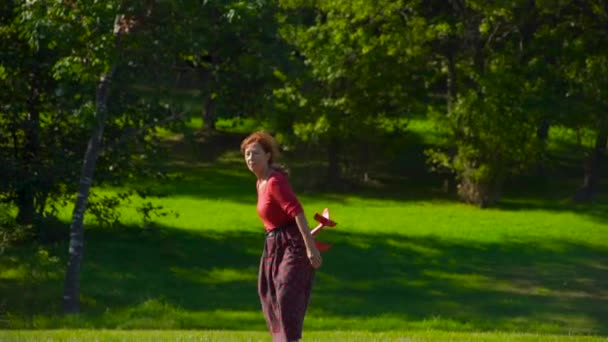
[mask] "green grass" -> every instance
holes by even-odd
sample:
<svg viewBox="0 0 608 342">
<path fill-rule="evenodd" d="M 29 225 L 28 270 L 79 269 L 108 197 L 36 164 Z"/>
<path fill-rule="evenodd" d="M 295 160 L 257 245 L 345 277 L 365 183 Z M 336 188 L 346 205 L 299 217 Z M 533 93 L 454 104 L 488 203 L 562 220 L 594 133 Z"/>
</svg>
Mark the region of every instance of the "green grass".
<svg viewBox="0 0 608 342">
<path fill-rule="evenodd" d="M 549 133 L 550 138 L 548 141 L 548 148 L 551 150 L 569 150 L 587 148 L 593 147 L 595 139 L 595 132 L 588 128 L 583 128 L 576 130 L 562 126 L 551 126 Z"/>
<path fill-rule="evenodd" d="M 240 341 L 244 342 L 263 341 L 269 341 L 268 334 L 260 332 L 192 331 L 123 331 L 59 330 L 57 331 L 34 331 L 0 332 L 0 338 L 4 341 L 85 341 L 141 341 L 145 340 L 164 341 L 188 341 L 223 342 Z M 550 335 L 494 333 L 465 333 L 432 331 L 418 332 L 383 332 L 379 333 L 367 332 L 352 332 L 337 331 L 333 332 L 315 332 L 305 333 L 303 337 L 304 341 L 329 341 L 333 342 L 382 341 L 417 342 L 434 341 L 498 341 L 502 342 L 515 341 L 531 342 L 536 341 L 603 341 L 607 339 L 585 336 L 564 336 Z"/>
<path fill-rule="evenodd" d="M 185 118 L 182 127 L 179 129 L 168 127 L 156 127 L 156 134 L 159 138 L 168 139 L 175 138 L 176 134 L 178 135 L 191 134 L 199 130 L 203 127 L 203 120 L 201 116 L 192 113 L 200 113 L 200 110 L 192 111 L 189 116 Z M 257 121 L 251 118 L 244 118 L 237 117 L 233 118 L 218 118 L 216 121 L 216 129 L 225 132 L 239 133 L 243 134 L 252 132 L 264 128 Z"/>
<path fill-rule="evenodd" d="M 318 237 L 335 245 L 325 256 L 325 265 L 317 274 L 311 305 L 305 323 L 306 336 L 314 340 L 389 340 L 410 341 L 455 340 L 568 340 L 568 335 L 608 335 L 608 206 L 604 200 L 588 206 L 571 205 L 561 179 L 545 184 L 552 196 L 542 192 L 531 195 L 510 193 L 496 208 L 483 210 L 461 204 L 441 192 L 435 183 L 418 184 L 415 177 L 395 187 L 349 193 L 309 192 L 302 172 L 295 168 L 292 180 L 309 217 L 328 206 L 339 225 Z M 230 331 L 180 332 L 104 332 L 101 336 L 108 340 L 157 338 L 171 340 L 267 340 L 256 292 L 257 265 L 263 241 L 261 225 L 255 211 L 255 181 L 237 155 L 218 152 L 213 161 L 197 161 L 198 156 L 175 156 L 169 170 L 183 177 L 169 183 L 143 179 L 131 187 L 152 187 L 152 201 L 181 214 L 158 219 L 154 226 L 145 226 L 136 213 L 137 201 L 122 207 L 125 227 L 114 229 L 97 227 L 89 215 L 87 219 L 85 254 L 81 278 L 82 315 L 61 316 L 60 302 L 67 247 L 65 227 L 54 228 L 59 239 L 51 239 L 42 245 L 18 246 L 0 254 L 0 328 L 21 329 L 197 329 Z M 51 337 L 60 340 L 74 340 L 98 334 L 99 330 L 81 331 L 0 332 L 0 339 Z M 71 209 L 67 206 L 59 215 L 67 223 Z M 112 193 L 122 189 L 94 189 L 99 193 Z M 226 145 L 238 151 L 238 138 Z"/>
<path fill-rule="evenodd" d="M 482 210 L 447 200 L 426 199 L 418 194 L 404 194 L 403 199 L 324 193 L 300 196 L 309 216 L 327 206 L 339 223 L 336 229 L 324 232 L 319 238 L 335 245 L 325 256 L 325 266 L 318 273 L 311 306 L 306 322 L 306 330 L 399 331 L 440 330 L 447 331 L 495 331 L 564 334 L 589 334 L 608 335 L 605 318 L 608 314 L 608 229 L 605 206 L 597 206 L 595 211 L 564 205 L 554 207 L 514 200 L 503 202 L 503 208 Z M 77 317 L 61 317 L 59 308 L 67 243 L 62 241 L 46 245 L 36 259 L 34 247 L 22 247 L 9 251 L 0 257 L 0 290 L 5 311 L 4 326 L 14 328 L 196 329 L 265 330 L 256 295 L 255 279 L 262 240 L 261 227 L 255 212 L 254 178 L 241 166 L 217 163 L 213 165 L 195 165 L 179 182 L 156 185 L 155 192 L 171 195 L 154 200 L 167 208 L 178 211 L 181 216 L 159 219 L 156 227 L 142 228 L 132 208 L 124 208 L 129 226 L 118 230 L 88 228 L 82 283 L 83 314 Z"/>
</svg>

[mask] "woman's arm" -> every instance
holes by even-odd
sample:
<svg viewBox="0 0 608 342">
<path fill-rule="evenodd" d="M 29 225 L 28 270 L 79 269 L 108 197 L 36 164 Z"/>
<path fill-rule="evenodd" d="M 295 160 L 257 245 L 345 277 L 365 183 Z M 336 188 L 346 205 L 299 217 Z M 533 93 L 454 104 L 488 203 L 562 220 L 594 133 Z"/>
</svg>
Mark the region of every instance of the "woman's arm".
<svg viewBox="0 0 608 342">
<path fill-rule="evenodd" d="M 322 259 L 320 253 L 316 247 L 301 205 L 286 179 L 280 174 L 275 177 L 270 178 L 267 184 L 270 190 L 271 195 L 277 202 L 285 213 L 290 217 L 294 217 L 299 230 L 301 234 L 306 247 L 308 258 L 314 268 L 319 268 L 322 264 Z"/>
<path fill-rule="evenodd" d="M 307 220 L 303 212 L 296 215 L 295 220 L 299 229 L 305 244 L 307 252 L 307 255 L 310 261 L 312 266 L 317 270 L 321 266 L 323 261 L 320 253 L 316 247 L 308 225 Z"/>
</svg>

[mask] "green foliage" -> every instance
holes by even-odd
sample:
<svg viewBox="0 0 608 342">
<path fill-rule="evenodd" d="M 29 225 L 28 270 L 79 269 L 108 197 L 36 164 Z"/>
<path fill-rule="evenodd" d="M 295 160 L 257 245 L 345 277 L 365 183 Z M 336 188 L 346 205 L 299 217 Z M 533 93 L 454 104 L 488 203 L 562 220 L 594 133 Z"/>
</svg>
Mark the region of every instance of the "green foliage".
<svg viewBox="0 0 608 342">
<path fill-rule="evenodd" d="M 148 228 L 152 227 L 155 220 L 169 216 L 179 217 L 179 212 L 175 210 L 168 210 L 163 205 L 147 200 L 153 196 L 157 198 L 158 194 L 155 194 L 149 189 L 144 190 L 140 189 L 136 190 L 131 189 L 122 192 L 98 194 L 95 190 L 91 192 L 87 208 L 87 212 L 93 216 L 95 225 L 103 229 L 115 230 L 118 228 L 124 228 L 124 223 L 125 207 L 134 207 L 136 213 L 139 217 L 143 228 Z M 175 179 L 171 180 L 167 181 L 176 181 Z"/>
<path fill-rule="evenodd" d="M 279 2 L 234 0 L 221 2 L 188 0 L 130 3 L 119 1 L 94 2 L 75 0 L 68 3 L 18 0 L 6 2 L 0 13 L 0 83 L 3 89 L 0 125 L 0 192 L 26 213 L 32 205 L 39 217 L 49 213 L 54 202 L 62 202 L 73 192 L 85 141 L 97 115 L 94 96 L 98 79 L 112 64 L 120 65 L 111 90 L 110 115 L 104 136 L 104 148 L 95 182 L 121 184 L 138 172 L 158 172 L 141 166 L 146 162 L 161 160 L 165 153 L 147 125 L 157 123 L 168 117 L 169 108 L 214 112 L 202 122 L 223 130 L 222 120 L 244 119 L 277 133 L 291 150 L 299 143 L 327 155 L 327 164 L 343 170 L 367 163 L 369 159 L 348 154 L 348 145 L 356 152 L 369 145 L 374 152 L 394 148 L 395 133 L 384 134 L 386 122 L 404 122 L 432 107 L 440 134 L 448 139 L 443 144 L 444 157 L 434 153 L 433 161 L 451 169 L 459 179 L 500 184 L 506 176 L 518 173 L 546 157 L 546 152 L 533 137 L 540 121 L 577 130 L 589 130 L 596 135 L 606 120 L 606 49 L 605 9 L 601 2 L 547 1 L 377 1 L 344 0 L 334 1 L 285 0 Z M 123 136 L 143 129 L 136 138 Z M 173 127 L 186 131 L 184 122 Z M 384 151 L 383 157 L 394 155 L 394 151 Z M 453 105 L 446 109 L 446 96 Z"/>
<path fill-rule="evenodd" d="M 354 158 L 354 163 L 364 164 L 368 161 L 347 153 L 350 145 L 356 152 L 356 145 L 367 146 L 370 139 L 379 133 L 378 126 L 383 122 L 409 114 L 416 110 L 416 103 L 424 99 L 422 80 L 414 75 L 421 68 L 424 48 L 420 43 L 423 39 L 418 35 L 421 21 L 403 21 L 400 16 L 413 5 L 402 2 L 385 1 L 373 4 L 359 1 L 344 1 L 312 3 L 305 1 L 286 1 L 281 3 L 284 9 L 281 15 L 281 35 L 295 50 L 294 62 L 303 71 L 294 77 L 289 77 L 287 73 L 280 71 L 275 72 L 278 78 L 282 79 L 284 86 L 274 92 L 279 108 L 292 113 L 293 132 L 302 141 L 318 143 L 327 150 L 330 174 L 338 172 L 330 167 L 348 168 L 347 156 Z"/>
<path fill-rule="evenodd" d="M 470 91 L 466 94 L 461 94 L 451 113 L 442 118 L 445 126 L 454 128 L 448 136 L 452 138 L 452 143 L 456 148 L 453 156 L 431 150 L 429 154 L 431 163 L 454 171 L 461 184 L 460 191 L 464 200 L 483 206 L 495 203 L 500 193 L 502 183 L 508 175 L 516 174 L 525 170 L 534 163 L 540 147 L 535 134 L 537 129 L 536 124 L 540 120 L 526 110 L 522 102 L 525 98 L 525 89 L 518 94 L 513 87 L 511 92 L 504 92 L 509 75 L 501 74 L 482 84 L 483 92 L 480 96 L 474 91 Z M 512 78 L 512 85 L 515 85 L 516 78 Z M 476 189 L 478 185 L 482 190 Z"/>
<path fill-rule="evenodd" d="M 10 8 L 3 16 L 0 28 L 2 51 L 0 58 L 2 76 L 0 82 L 7 91 L 0 95 L 7 105 L 0 108 L 1 179 L 0 188 L 3 197 L 17 205 L 21 217 L 31 223 L 33 219 L 33 210 L 38 217 L 56 214 L 56 206 L 72 198 L 77 184 L 88 137 L 97 120 L 98 110 L 95 106 L 95 88 L 100 77 L 112 63 L 121 65 L 113 82 L 108 108 L 110 113 L 104 136 L 104 149 L 95 178 L 96 183 L 121 184 L 139 173 L 157 173 L 155 160 L 165 155 L 159 141 L 153 137 L 150 127 L 166 118 L 179 107 L 164 95 L 164 80 L 173 75 L 172 66 L 183 47 L 176 42 L 187 44 L 193 42 L 182 38 L 192 35 L 188 28 L 181 28 L 172 34 L 156 25 L 178 19 L 184 5 L 200 8 L 195 2 L 127 4 L 118 1 L 98 2 L 73 1 L 69 3 L 16 1 L 6 5 Z M 105 199 L 100 202 L 93 201 L 93 213 L 105 224 L 115 224 L 119 215 L 111 213 L 118 205 L 114 200 Z M 130 85 L 140 81 L 156 84 L 151 95 L 144 96 Z M 198 18 L 202 11 L 194 11 L 189 18 Z M 114 32 L 115 24 L 119 24 L 119 35 Z"/>
<path fill-rule="evenodd" d="M 422 111 L 420 102 L 432 108 L 431 112 L 441 135 L 446 138 L 441 149 L 428 152 L 432 163 L 454 174 L 462 186 L 482 195 L 467 195 L 468 189 L 461 194 L 464 200 L 484 206 L 495 203 L 505 178 L 524 172 L 546 159 L 546 147 L 539 126 L 560 123 L 577 130 L 584 126 L 604 127 L 606 109 L 605 100 L 597 91 L 605 88 L 603 44 L 605 26 L 597 25 L 606 15 L 605 8 L 594 2 L 587 4 L 565 1 L 555 5 L 543 2 L 516 1 L 507 3 L 474 1 L 450 2 L 440 1 L 425 3 L 414 1 L 369 2 L 355 1 L 312 2 L 311 1 L 282 1 L 281 34 L 295 49 L 295 62 L 301 62 L 302 71 L 293 76 L 280 70 L 274 73 L 285 85 L 274 92 L 279 109 L 293 112 L 294 132 L 304 141 L 316 141 L 330 149 L 335 145 L 352 145 L 366 140 L 366 134 L 375 135 L 375 116 L 395 118 Z"/>
<path fill-rule="evenodd" d="M 466 16 L 463 11 L 452 17 L 456 22 L 445 21 L 442 25 L 456 28 L 460 25 L 479 31 L 457 31 L 452 37 L 453 43 L 464 47 L 462 51 L 442 51 L 447 63 L 453 63 L 452 69 L 446 67 L 445 74 L 457 93 L 448 94 L 449 107 L 446 115 L 432 107 L 429 114 L 439 126 L 446 140 L 444 144 L 451 149 L 442 151 L 436 149 L 426 152 L 434 170 L 447 170 L 454 173 L 459 183 L 459 194 L 463 200 L 483 207 L 494 204 L 499 199 L 503 183 L 508 176 L 520 173 L 535 164 L 541 147 L 537 134 L 542 115 L 536 104 L 539 95 L 538 76 L 528 64 L 529 60 L 524 57 L 526 52 L 516 45 L 518 38 L 515 33 L 518 25 L 516 14 L 529 5 L 522 2 L 510 4 L 478 3 L 470 0 L 460 10 L 476 13 L 476 17 Z"/>
<path fill-rule="evenodd" d="M 120 207 L 127 201 L 129 194 L 117 194 L 117 196 L 106 196 L 108 195 L 98 196 L 93 193 L 90 196 L 87 208 L 87 212 L 94 216 L 98 224 L 102 227 L 115 228 L 120 224 Z"/>
<path fill-rule="evenodd" d="M 164 206 L 156 204 L 150 201 L 146 201 L 136 208 L 136 210 L 142 217 L 144 227 L 150 227 L 153 223 L 155 218 L 157 219 L 165 217 L 172 215 L 176 218 L 180 217 L 179 216 L 179 212 L 172 210 L 166 210 Z"/>
<path fill-rule="evenodd" d="M 6 249 L 25 242 L 29 241 L 33 235 L 33 230 L 31 226 L 21 225 L 15 220 L 11 207 L 5 204 L 0 204 L 0 255 L 2 255 Z"/>
</svg>

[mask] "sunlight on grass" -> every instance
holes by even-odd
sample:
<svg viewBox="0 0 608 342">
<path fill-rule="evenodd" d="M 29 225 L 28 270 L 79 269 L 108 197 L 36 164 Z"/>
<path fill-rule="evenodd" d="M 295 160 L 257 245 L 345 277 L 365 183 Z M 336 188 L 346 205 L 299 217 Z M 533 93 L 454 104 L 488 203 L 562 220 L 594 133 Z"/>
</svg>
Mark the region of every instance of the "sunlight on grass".
<svg viewBox="0 0 608 342">
<path fill-rule="evenodd" d="M 408 121 L 407 130 L 414 133 L 422 138 L 422 143 L 430 145 L 435 145 L 439 143 L 440 139 L 437 134 L 437 130 L 434 122 L 425 118 L 414 118 Z"/>
<path fill-rule="evenodd" d="M 334 203 L 305 198 L 306 208 L 319 208 L 327 206 L 331 208 L 333 216 L 339 224 L 334 230 L 354 232 L 381 232 L 412 236 L 429 235 L 439 236 L 443 238 L 491 242 L 507 240 L 528 240 L 557 238 L 589 243 L 605 245 L 603 241 L 608 241 L 608 229 L 605 224 L 594 221 L 584 215 L 568 212 L 555 212 L 531 209 L 533 210 L 506 211 L 497 209 L 480 210 L 474 207 L 457 203 L 441 202 L 434 203 L 414 202 L 403 203 L 377 200 L 368 202 L 358 198 L 348 198 L 343 201 Z"/>
<path fill-rule="evenodd" d="M 580 130 L 576 130 L 562 126 L 552 125 L 549 132 L 548 147 L 551 150 L 558 150 L 570 147 L 592 147 L 594 143 L 596 135 L 594 131 L 588 128 L 581 128 Z"/>
<path fill-rule="evenodd" d="M 217 130 L 225 132 L 238 133 L 249 133 L 263 128 L 261 124 L 252 118 L 237 118 L 218 118 L 215 125 Z M 201 116 L 192 116 L 185 119 L 184 125 L 189 133 L 203 129 L 203 120 Z M 183 136 L 183 132 L 177 132 L 165 127 L 155 127 L 155 134 L 158 138 L 165 139 L 175 139 L 176 136 Z"/>
<path fill-rule="evenodd" d="M 203 121 L 201 117 L 199 116 L 195 117 L 193 117 L 188 120 L 186 124 L 187 127 L 193 130 L 201 129 L 203 125 Z"/>
<path fill-rule="evenodd" d="M 514 210 L 477 208 L 450 201 L 407 201 L 338 194 L 300 195 L 311 227 L 314 213 L 328 206 L 338 225 L 322 232 L 318 238 L 335 246 L 325 255 L 325 267 L 318 272 L 307 327 L 311 331 L 336 328 L 377 331 L 419 329 L 466 331 L 482 330 L 525 331 L 552 333 L 584 333 L 604 331 L 598 317 L 606 310 L 599 308 L 608 298 L 601 272 L 608 270 L 608 263 L 601 251 L 608 246 L 607 224 L 582 212 L 518 208 Z M 136 212 L 137 200 L 121 208 L 126 223 L 133 227 L 121 238 L 114 241 L 113 232 L 95 228 L 88 241 L 83 272 L 83 303 L 92 312 L 76 320 L 50 315 L 36 315 L 32 324 L 26 316 L 13 316 L 11 326 L 45 328 L 68 327 L 108 327 L 124 329 L 164 328 L 264 330 L 255 289 L 257 261 L 261 252 L 263 228 L 256 213 L 254 180 L 237 171 L 223 180 L 236 182 L 243 190 L 225 190 L 226 197 L 207 195 L 193 186 L 178 188 L 179 193 L 145 199 L 179 213 L 179 217 L 167 216 L 156 220 L 156 226 L 145 228 Z M 20 268 L 2 269 L 2 279 L 17 279 L 23 272 Z M 124 260 L 135 250 L 146 261 Z M 102 193 L 111 193 L 120 189 L 97 189 Z"/>
<path fill-rule="evenodd" d="M 466 284 L 467 287 L 473 287 L 482 288 L 486 287 L 491 280 L 490 278 L 477 274 L 456 274 L 431 270 L 427 270 L 423 273 L 428 276 L 436 279 L 440 281 L 447 281 L 454 282 L 460 284 Z"/>
<path fill-rule="evenodd" d="M 229 132 L 246 133 L 252 132 L 264 128 L 257 122 L 252 118 L 231 118 L 227 119 L 221 118 L 216 123 L 216 127 L 221 130 Z"/>
<path fill-rule="evenodd" d="M 324 256 L 324 266 L 316 274 L 311 306 L 305 322 L 306 340 L 366 340 L 377 338 L 404 340 L 480 339 L 495 340 L 566 340 L 567 336 L 537 335 L 480 334 L 476 331 L 496 331 L 608 335 L 605 321 L 608 298 L 608 215 L 602 202 L 590 209 L 572 206 L 565 202 L 525 198 L 505 198 L 498 208 L 482 210 L 450 200 L 424 196 L 402 197 L 380 191 L 367 193 L 305 193 L 296 187 L 311 227 L 314 213 L 329 208 L 338 226 L 324 230 L 317 238 L 334 246 Z M 18 248 L 0 256 L 0 310 L 0 327 L 46 329 L 64 328 L 129 329 L 222 329 L 246 332 L 197 332 L 189 335 L 134 333 L 134 339 L 154 338 L 220 340 L 268 340 L 256 290 L 257 266 L 264 241 L 263 228 L 256 212 L 255 177 L 245 169 L 238 152 L 224 153 L 216 164 L 186 163 L 171 165 L 184 176 L 174 181 L 140 180 L 128 187 L 151 190 L 146 199 L 134 198 L 120 206 L 123 225 L 114 228 L 100 227 L 91 214 L 86 215 L 85 251 L 81 276 L 82 315 L 62 316 L 59 307 L 68 247 L 64 235 L 45 246 L 49 257 L 61 260 L 46 263 L 33 252 Z M 176 213 L 144 222 L 136 209 L 147 201 Z M 412 121 L 410 128 L 422 132 L 432 129 L 427 121 Z M 60 210 L 60 219 L 68 225 L 72 216 L 71 205 Z M 98 195 L 113 195 L 124 188 L 93 188 Z M 444 333 L 440 330 L 469 332 L 470 334 Z"/>
<path fill-rule="evenodd" d="M 191 281 L 202 284 L 214 284 L 214 285 L 233 282 L 250 282 L 255 283 L 257 279 L 257 269 L 251 268 L 247 270 L 237 269 L 230 269 L 226 268 L 222 269 L 215 268 L 208 271 L 192 269 L 191 268 L 187 269 L 176 267 L 171 268 L 171 270 L 176 276 Z"/>
<path fill-rule="evenodd" d="M 0 337 L 4 341 L 98 341 L 139 341 L 143 340 L 166 341 L 247 342 L 269 341 L 269 335 L 264 332 L 255 331 L 237 332 L 215 331 L 169 331 L 163 330 L 153 331 L 117 331 L 105 330 L 101 331 L 81 330 L 56 330 L 54 331 L 26 331 L 0 332 Z M 563 336 L 532 334 L 485 333 L 468 333 L 425 331 L 393 332 L 360 332 L 340 331 L 304 332 L 303 340 L 314 342 L 344 342 L 391 341 L 408 342 L 446 341 L 504 341 L 508 342 L 517 341 L 527 342 L 540 341 L 576 341 L 589 342 L 606 340 L 597 337 L 581 336 Z"/>
<path fill-rule="evenodd" d="M 395 247 L 399 249 L 408 249 L 413 251 L 421 255 L 428 257 L 436 257 L 443 253 L 439 250 L 434 248 L 430 248 L 425 246 L 421 246 L 408 241 L 398 241 L 394 239 L 387 239 L 386 245 Z"/>
<path fill-rule="evenodd" d="M 507 293 L 520 294 L 539 296 L 551 296 L 565 298 L 564 294 L 550 289 L 546 287 L 538 286 L 532 283 L 521 283 L 499 280 L 479 274 L 451 273 L 434 270 L 425 270 L 424 275 L 432 279 L 427 283 L 431 283 L 435 281 L 450 282 L 458 286 L 465 287 L 468 289 L 480 291 L 498 291 Z"/>
<path fill-rule="evenodd" d="M 494 242 L 509 240 L 522 241 L 532 241 L 538 239 L 563 239 L 573 242 L 583 242 L 595 245 L 608 246 L 608 226 L 582 213 L 563 211 L 553 211 L 523 208 L 516 211 L 497 209 L 480 210 L 474 207 L 458 203 L 441 201 L 433 202 L 400 202 L 392 200 L 369 200 L 351 195 L 327 199 L 306 195 L 300 196 L 311 227 L 315 224 L 312 216 L 326 207 L 330 208 L 332 216 L 338 222 L 338 226 L 327 230 L 322 235 L 331 237 L 332 231 L 343 232 L 366 232 L 389 233 L 410 236 L 436 236 L 448 239 Z M 150 197 L 145 200 L 161 206 L 166 210 L 178 213 L 178 217 L 171 215 L 155 219 L 158 224 L 186 230 L 211 231 L 262 231 L 261 223 L 255 211 L 255 195 L 254 182 L 252 179 L 249 193 L 245 188 L 243 195 L 236 200 L 217 198 L 207 198 L 203 195 L 173 196 L 160 198 Z M 142 200 L 134 199 L 132 203 L 124 206 L 121 211 L 124 223 L 128 225 L 142 225 L 142 221 L 135 208 Z M 70 218 L 71 209 L 67 207 L 60 212 L 60 217 L 67 222 Z M 87 225 L 96 223 L 90 214 L 84 218 Z M 108 194 L 118 190 L 95 190 L 101 193 Z"/>
<path fill-rule="evenodd" d="M 25 265 L 21 265 L 14 268 L 7 268 L 10 266 L 4 266 L 2 271 L 1 269 L 0 272 L 0 279 L 10 280 L 13 279 L 13 280 L 18 279 L 22 279 L 24 278 L 27 271 L 25 267 Z"/>
</svg>

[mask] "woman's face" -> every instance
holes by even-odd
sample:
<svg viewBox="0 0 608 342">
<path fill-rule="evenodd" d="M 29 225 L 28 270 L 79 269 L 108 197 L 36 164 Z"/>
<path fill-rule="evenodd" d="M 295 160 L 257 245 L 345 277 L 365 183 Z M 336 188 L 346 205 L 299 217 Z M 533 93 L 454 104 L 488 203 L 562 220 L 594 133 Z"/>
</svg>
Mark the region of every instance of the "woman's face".
<svg viewBox="0 0 608 342">
<path fill-rule="evenodd" d="M 264 151 L 264 150 L 260 144 L 255 142 L 248 145 L 245 150 L 244 155 L 245 160 L 248 167 L 251 171 L 257 174 L 262 173 L 267 166 L 271 156 L 271 154 Z"/>
</svg>

